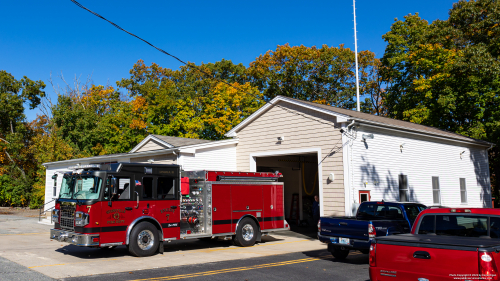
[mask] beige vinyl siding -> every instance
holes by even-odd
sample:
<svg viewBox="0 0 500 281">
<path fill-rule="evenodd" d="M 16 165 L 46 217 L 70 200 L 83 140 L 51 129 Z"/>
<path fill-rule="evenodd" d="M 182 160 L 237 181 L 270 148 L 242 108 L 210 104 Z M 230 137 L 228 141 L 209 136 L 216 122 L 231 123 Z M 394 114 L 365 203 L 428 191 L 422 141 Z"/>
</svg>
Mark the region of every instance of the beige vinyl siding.
<svg viewBox="0 0 500 281">
<path fill-rule="evenodd" d="M 130 162 L 135 163 L 148 163 L 148 160 L 152 159 L 154 160 L 153 164 L 177 164 L 177 155 L 169 154 L 164 154 L 162 155 L 158 155 L 141 157 L 133 158 L 130 159 Z"/>
<path fill-rule="evenodd" d="M 141 152 L 156 150 L 164 149 L 168 149 L 168 147 L 161 144 L 153 140 L 149 140 L 140 148 L 136 151 L 136 153 Z"/>
<path fill-rule="evenodd" d="M 324 215 L 343 215 L 345 210 L 343 171 L 342 142 L 339 128 L 333 128 L 336 123 L 335 117 L 283 102 L 279 102 L 279 106 L 274 106 L 236 133 L 239 140 L 236 150 L 237 167 L 238 171 L 250 171 L 250 154 L 268 152 L 275 152 L 299 149 L 321 148 L 321 159 L 325 158 L 322 163 L 322 176 L 323 194 L 319 195 L 323 197 Z M 336 174 L 333 182 L 326 181 L 330 173 Z M 285 140 L 278 145 L 277 137 L 284 136 Z M 298 112 L 304 116 L 293 113 L 287 110 Z M 329 156 L 333 148 L 335 153 Z"/>
</svg>

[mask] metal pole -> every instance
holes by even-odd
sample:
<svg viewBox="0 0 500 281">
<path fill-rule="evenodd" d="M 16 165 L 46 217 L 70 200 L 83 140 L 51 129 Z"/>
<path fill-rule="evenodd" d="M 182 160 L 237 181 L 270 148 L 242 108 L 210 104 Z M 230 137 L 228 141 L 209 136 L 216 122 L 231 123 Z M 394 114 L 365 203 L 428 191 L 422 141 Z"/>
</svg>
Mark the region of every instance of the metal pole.
<svg viewBox="0 0 500 281">
<path fill-rule="evenodd" d="M 356 20 L 355 5 L 355 0 L 353 0 L 354 21 L 354 28 L 355 48 L 355 61 L 356 73 L 356 91 L 357 107 L 357 111 L 360 111 L 360 106 L 359 87 L 358 68 L 358 62 L 357 53 L 358 55 L 357 48 Z"/>
</svg>

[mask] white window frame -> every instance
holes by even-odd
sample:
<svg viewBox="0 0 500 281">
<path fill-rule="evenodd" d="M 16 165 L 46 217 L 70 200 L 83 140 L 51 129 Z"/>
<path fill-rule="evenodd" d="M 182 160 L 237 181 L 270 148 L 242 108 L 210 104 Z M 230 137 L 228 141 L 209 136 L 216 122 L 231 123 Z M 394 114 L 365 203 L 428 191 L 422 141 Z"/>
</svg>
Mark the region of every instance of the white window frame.
<svg viewBox="0 0 500 281">
<path fill-rule="evenodd" d="M 409 186 L 408 181 L 408 176 L 403 174 L 401 174 L 398 177 L 399 200 L 399 202 L 410 202 Z M 406 198 L 406 200 L 405 201 L 401 200 L 402 193 L 403 191 Z M 402 183 L 402 179 L 403 177 L 404 181 Z M 406 186 L 403 186 L 404 185 Z"/>
<path fill-rule="evenodd" d="M 468 203 L 467 196 L 466 179 L 467 178 L 459 178 L 460 184 L 460 192 L 461 204 L 466 204 Z M 462 193 L 463 191 L 464 195 L 462 197 Z"/>
<path fill-rule="evenodd" d="M 52 196 L 54 199 L 57 195 L 57 180 L 58 176 L 59 175 L 55 174 L 55 179 L 53 179 L 54 183 L 53 188 Z"/>
<path fill-rule="evenodd" d="M 441 203 L 441 196 L 440 189 L 439 176 L 433 176 L 432 179 L 432 190 L 433 204 L 440 205 Z M 437 191 L 437 203 L 436 201 L 435 192 Z M 433 183 L 437 183 L 437 185 L 436 185 Z M 437 186 L 437 189 L 436 187 Z"/>
</svg>

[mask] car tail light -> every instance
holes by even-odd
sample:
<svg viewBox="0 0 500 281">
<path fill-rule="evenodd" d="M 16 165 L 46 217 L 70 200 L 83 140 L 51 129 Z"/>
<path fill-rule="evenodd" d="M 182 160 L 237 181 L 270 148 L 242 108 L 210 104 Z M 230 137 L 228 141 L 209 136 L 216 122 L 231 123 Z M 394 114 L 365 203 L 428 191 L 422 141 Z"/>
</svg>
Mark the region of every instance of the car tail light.
<svg viewBox="0 0 500 281">
<path fill-rule="evenodd" d="M 321 220 L 318 220 L 317 226 L 318 228 L 318 232 L 321 232 Z"/>
<path fill-rule="evenodd" d="M 369 238 L 375 238 L 376 236 L 376 230 L 373 225 L 371 221 L 368 226 L 368 230 Z"/>
<path fill-rule="evenodd" d="M 500 277 L 498 276 L 498 272 L 492 253 L 484 252 L 479 252 L 479 273 L 482 280 L 500 280 Z"/>
<path fill-rule="evenodd" d="M 369 265 L 372 267 L 376 267 L 376 244 L 372 242 L 371 246 L 370 244 L 369 261 Z"/>
</svg>

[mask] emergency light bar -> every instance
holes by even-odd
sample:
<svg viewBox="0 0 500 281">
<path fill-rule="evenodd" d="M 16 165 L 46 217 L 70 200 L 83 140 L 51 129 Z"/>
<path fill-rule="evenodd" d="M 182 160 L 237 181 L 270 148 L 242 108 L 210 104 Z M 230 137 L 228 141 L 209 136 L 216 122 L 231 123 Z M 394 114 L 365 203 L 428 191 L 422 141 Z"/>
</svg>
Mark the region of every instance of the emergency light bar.
<svg viewBox="0 0 500 281">
<path fill-rule="evenodd" d="M 247 181 L 266 182 L 275 182 L 279 179 L 276 177 L 250 177 L 230 176 L 226 176 L 218 175 L 217 177 L 217 181 Z"/>
<path fill-rule="evenodd" d="M 73 166 L 68 167 L 68 169 L 76 170 L 81 169 L 101 169 L 101 165 L 99 164 L 89 164 L 85 165 L 81 165 Z"/>
</svg>

